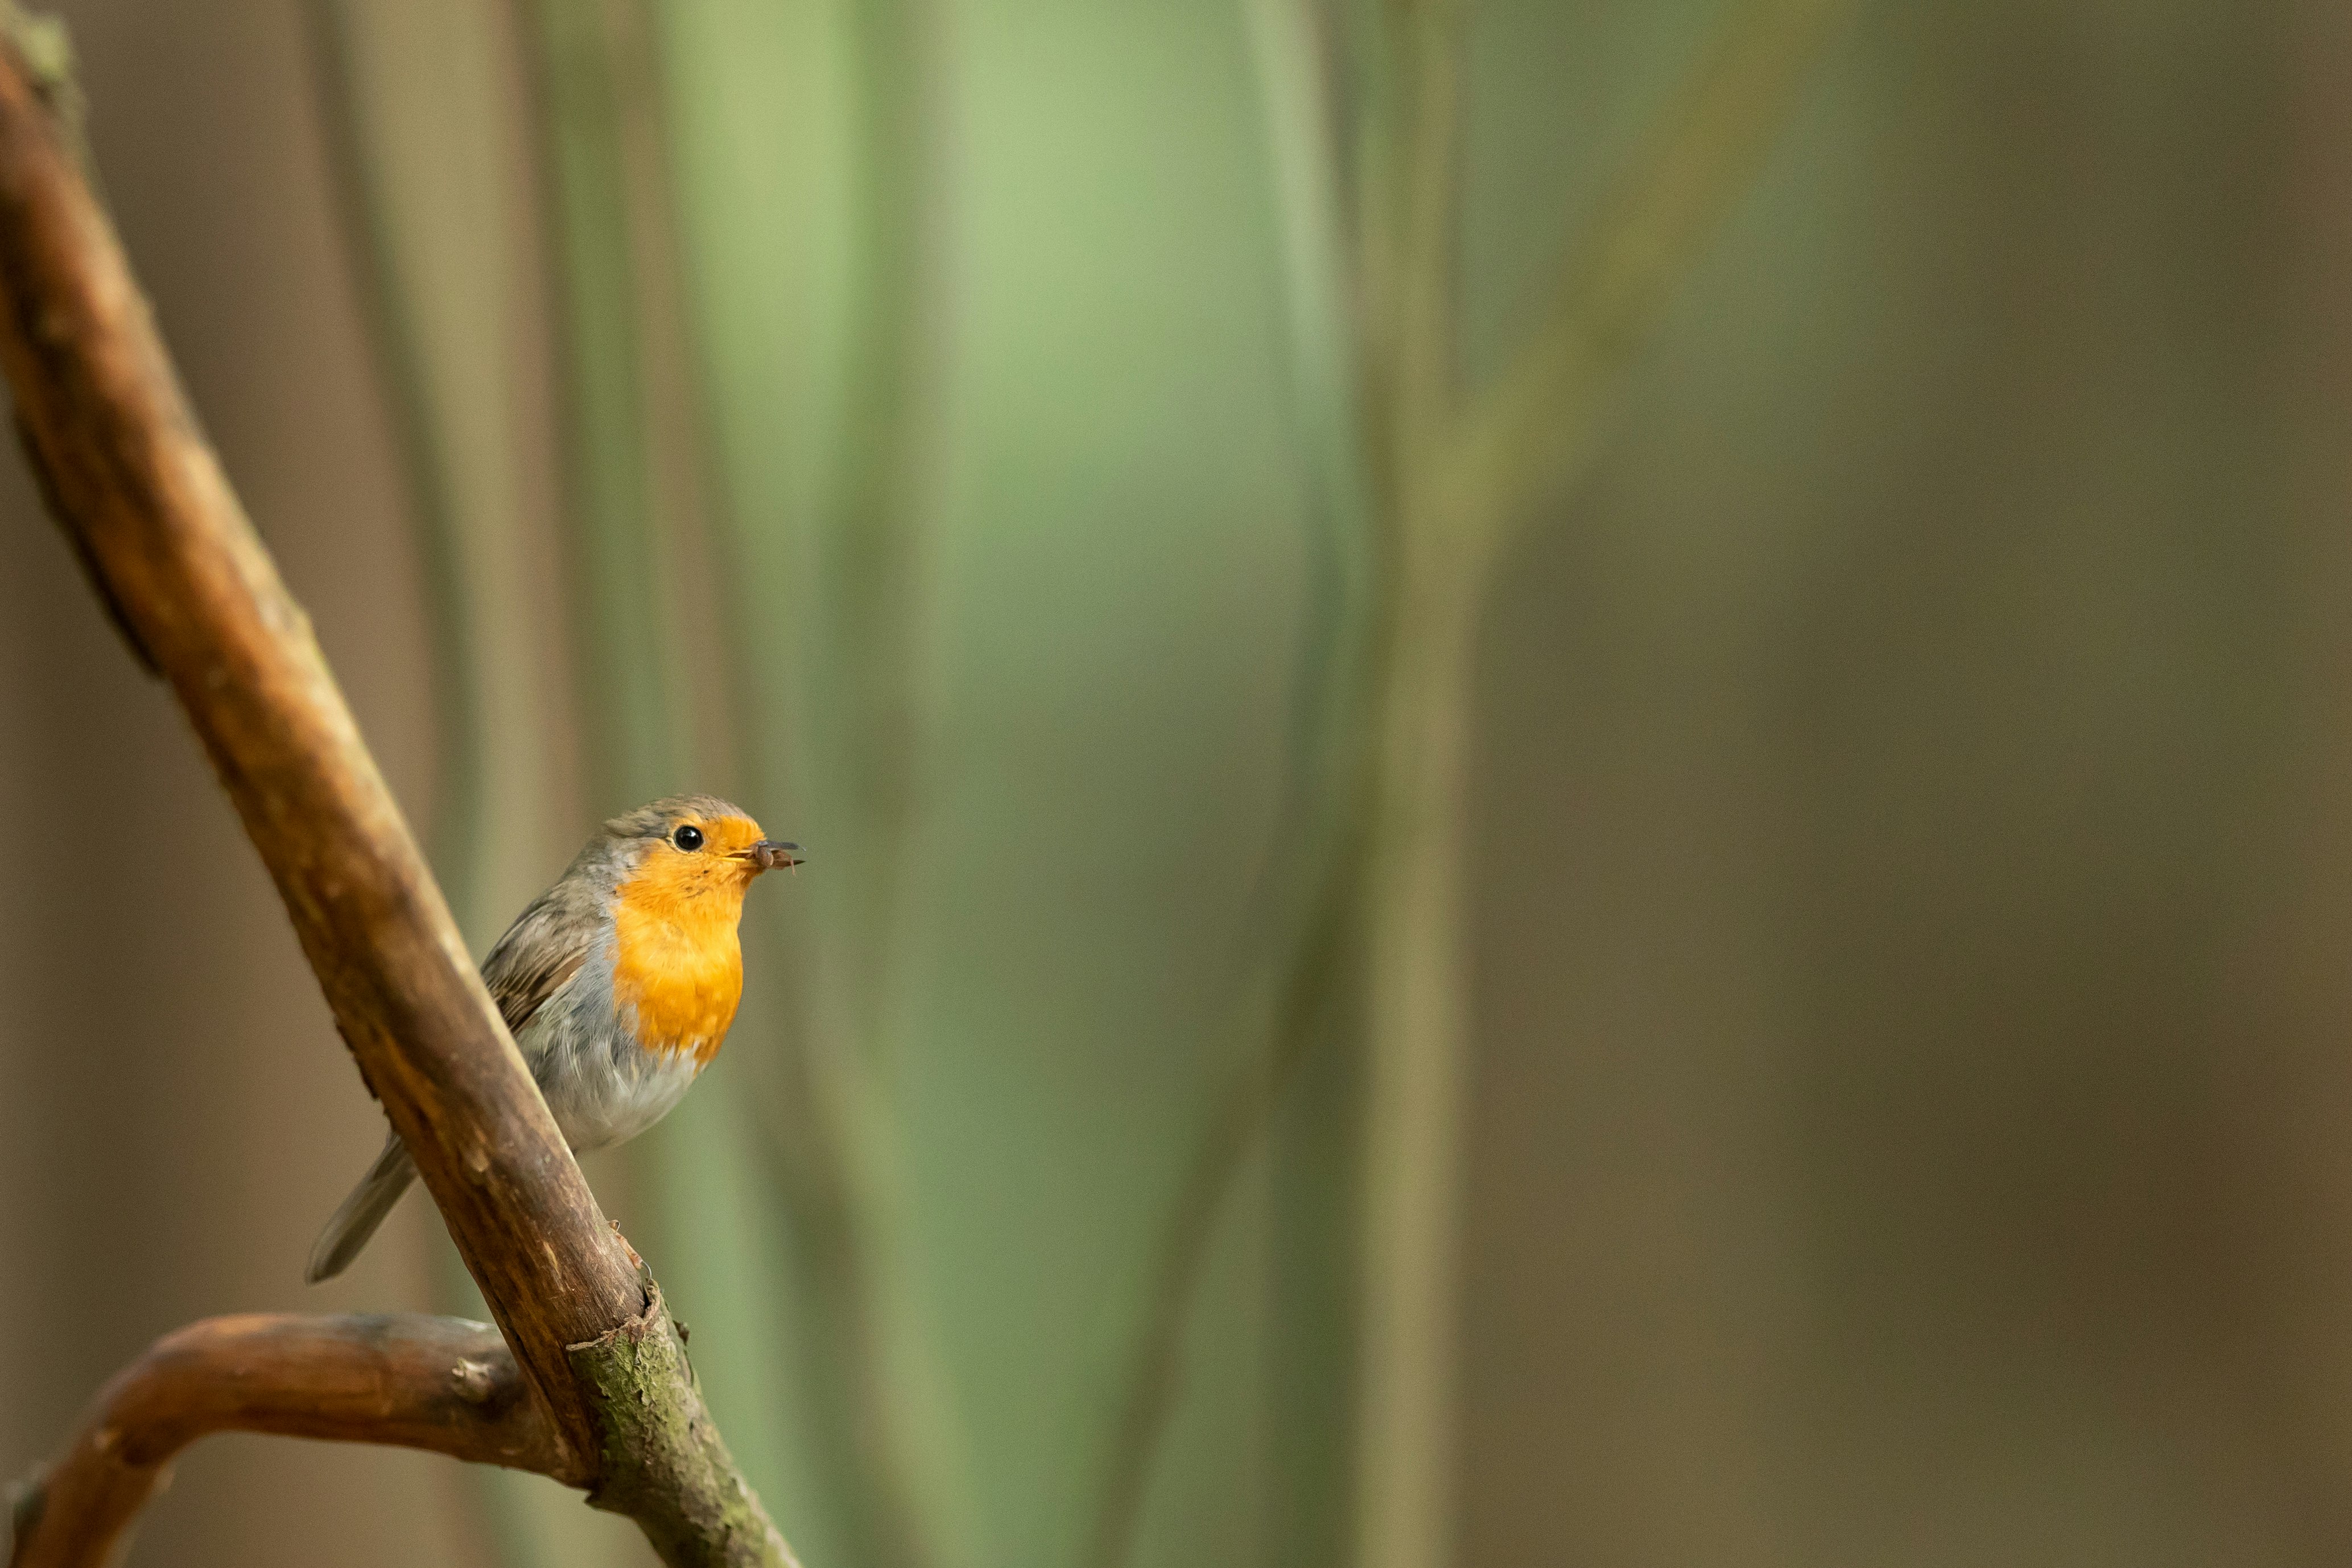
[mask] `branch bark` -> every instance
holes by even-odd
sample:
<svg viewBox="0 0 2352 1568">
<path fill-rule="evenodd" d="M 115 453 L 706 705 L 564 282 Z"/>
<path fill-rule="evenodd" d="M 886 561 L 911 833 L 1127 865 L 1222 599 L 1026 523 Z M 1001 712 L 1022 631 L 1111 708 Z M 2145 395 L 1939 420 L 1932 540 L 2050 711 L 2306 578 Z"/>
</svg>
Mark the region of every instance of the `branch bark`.
<svg viewBox="0 0 2352 1568">
<path fill-rule="evenodd" d="M 361 1073 L 409 1148 L 562 1452 L 562 1472 L 589 1487 L 591 1502 L 631 1514 L 672 1564 L 792 1563 L 789 1552 L 739 1475 L 700 1400 L 662 1301 L 628 1245 L 606 1224 L 503 1026 L 310 630 L 196 424 L 114 233 L 47 103 L 58 85 L 28 65 L 12 25 L 0 49 L 0 365 L 15 395 L 18 430 L 48 505 L 137 656 L 172 686 L 271 874 Z"/>
<path fill-rule="evenodd" d="M 227 1430 L 395 1445 L 538 1472 L 577 1485 L 587 1479 L 562 1445 L 501 1339 L 491 1326 L 446 1318 L 250 1315 L 205 1320 L 164 1336 L 102 1388 L 82 1429 L 45 1477 L 22 1493 L 9 1568 L 57 1568 L 110 1561 L 142 1507 L 166 1483 L 171 1459 L 199 1437 Z"/>
</svg>

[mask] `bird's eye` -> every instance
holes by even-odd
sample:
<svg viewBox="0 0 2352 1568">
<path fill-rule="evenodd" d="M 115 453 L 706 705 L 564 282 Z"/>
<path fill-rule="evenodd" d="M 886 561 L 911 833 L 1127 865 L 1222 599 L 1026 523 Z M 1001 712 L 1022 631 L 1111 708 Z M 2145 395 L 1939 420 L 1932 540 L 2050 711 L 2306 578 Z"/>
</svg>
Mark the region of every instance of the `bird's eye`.
<svg viewBox="0 0 2352 1568">
<path fill-rule="evenodd" d="M 676 828 L 672 836 L 672 841 L 679 850 L 691 852 L 699 849 L 704 842 L 704 836 L 701 830 L 692 824 L 684 824 Z"/>
</svg>

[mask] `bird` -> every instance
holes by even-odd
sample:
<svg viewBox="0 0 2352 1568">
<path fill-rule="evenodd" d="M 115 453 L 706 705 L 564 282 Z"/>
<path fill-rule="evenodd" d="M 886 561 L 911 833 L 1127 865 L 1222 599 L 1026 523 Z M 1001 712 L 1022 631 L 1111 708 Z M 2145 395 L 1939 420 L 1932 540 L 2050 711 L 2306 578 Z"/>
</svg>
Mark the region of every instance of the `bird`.
<svg viewBox="0 0 2352 1568">
<path fill-rule="evenodd" d="M 479 972 L 562 1134 L 575 1153 L 613 1146 L 644 1132 L 674 1108 L 723 1045 L 740 999 L 743 969 L 737 927 L 750 883 L 763 871 L 804 863 L 798 845 L 769 839 L 750 815 L 724 800 L 701 794 L 662 798 L 603 824 L 559 879 L 523 910 L 490 951 Z M 322 1229 L 307 1263 L 306 1279 L 314 1285 L 345 1270 L 416 1176 L 416 1169 L 399 1133 L 392 1131 L 373 1164 Z"/>
</svg>

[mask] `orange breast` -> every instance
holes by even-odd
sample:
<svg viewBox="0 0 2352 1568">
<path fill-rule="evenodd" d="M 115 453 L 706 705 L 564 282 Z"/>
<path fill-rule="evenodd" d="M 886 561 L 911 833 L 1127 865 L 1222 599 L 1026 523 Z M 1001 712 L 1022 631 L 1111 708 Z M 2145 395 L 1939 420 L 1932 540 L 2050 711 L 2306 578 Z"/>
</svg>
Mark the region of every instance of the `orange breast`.
<svg viewBox="0 0 2352 1568">
<path fill-rule="evenodd" d="M 658 855 L 620 888 L 616 900 L 615 1002 L 624 1012 L 635 1008 L 640 1046 L 656 1053 L 692 1055 L 699 1068 L 714 1058 L 723 1042 L 740 1001 L 743 972 L 737 931 L 746 879 L 728 873 L 706 874 L 702 865 L 686 857 Z"/>
</svg>

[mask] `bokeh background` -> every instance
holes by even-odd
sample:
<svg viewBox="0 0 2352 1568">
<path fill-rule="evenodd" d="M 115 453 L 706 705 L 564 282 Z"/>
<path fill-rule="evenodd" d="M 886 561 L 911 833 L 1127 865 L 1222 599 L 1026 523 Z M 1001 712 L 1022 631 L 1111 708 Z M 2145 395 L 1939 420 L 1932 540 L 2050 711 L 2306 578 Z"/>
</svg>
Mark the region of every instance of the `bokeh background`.
<svg viewBox="0 0 2352 1568">
<path fill-rule="evenodd" d="M 728 792 L 814 859 L 751 900 L 746 1010 L 715 1073 L 666 1125 L 588 1173 L 663 1279 L 727 1434 L 811 1568 L 1117 1568 L 1122 1564 L 2330 1564 L 2352 1561 L 2352 11 L 2315 0 L 1916 0 L 1830 16 L 1719 181 L 1723 199 L 1570 414 L 1580 437 L 1464 591 L 1466 666 L 1423 739 L 1459 721 L 1461 838 L 1396 834 L 1394 773 L 1358 767 L 1411 630 L 1393 587 L 1418 562 L 1346 263 L 1383 114 L 1375 8 L 1255 0 L 68 0 L 104 188 L 200 411 L 480 949 L 607 813 L 679 786 Z M 116 647 L 13 456 L 0 466 L 0 1234 L 12 1318 L 0 1347 L 0 1470 L 34 1464 L 110 1372 L 170 1327 L 236 1309 L 465 1310 L 466 1288 L 428 1205 L 412 1198 L 347 1278 L 306 1292 L 300 1261 L 380 1129 L 257 863 L 173 708 Z M 1542 334 L 1546 299 L 1755 7 L 1731 0 L 1483 0 L 1464 44 L 1447 363 L 1474 396 Z M 229 1437 L 194 1450 L 142 1530 L 132 1563 L 640 1563 L 638 1538 L 548 1485 L 394 1452 Z M 1382 931 L 1457 936 L 1456 1012 L 1399 1034 Z"/>
</svg>

